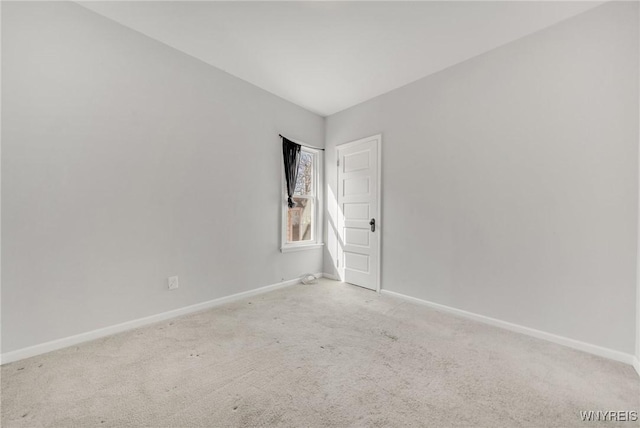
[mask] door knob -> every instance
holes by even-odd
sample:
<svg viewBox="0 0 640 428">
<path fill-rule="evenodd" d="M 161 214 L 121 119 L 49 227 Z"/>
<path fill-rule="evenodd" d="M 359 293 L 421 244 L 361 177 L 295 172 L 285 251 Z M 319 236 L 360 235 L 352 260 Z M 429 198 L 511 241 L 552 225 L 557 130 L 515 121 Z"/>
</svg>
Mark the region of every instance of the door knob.
<svg viewBox="0 0 640 428">
<path fill-rule="evenodd" d="M 372 218 L 369 223 L 369 224 L 371 227 L 371 232 L 375 232 L 375 220 L 376 219 Z"/>
</svg>

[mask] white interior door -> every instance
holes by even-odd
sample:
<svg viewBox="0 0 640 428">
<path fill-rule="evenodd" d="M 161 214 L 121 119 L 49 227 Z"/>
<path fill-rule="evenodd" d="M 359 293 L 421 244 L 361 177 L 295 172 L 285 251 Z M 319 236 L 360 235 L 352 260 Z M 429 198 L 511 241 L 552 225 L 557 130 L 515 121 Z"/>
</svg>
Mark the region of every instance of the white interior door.
<svg viewBox="0 0 640 428">
<path fill-rule="evenodd" d="M 338 254 L 339 260 L 339 269 L 342 279 L 346 282 L 374 290 L 379 291 L 380 287 L 380 217 L 380 160 L 381 136 L 378 135 L 337 146 L 338 172 L 338 222 L 339 244 Z"/>
</svg>

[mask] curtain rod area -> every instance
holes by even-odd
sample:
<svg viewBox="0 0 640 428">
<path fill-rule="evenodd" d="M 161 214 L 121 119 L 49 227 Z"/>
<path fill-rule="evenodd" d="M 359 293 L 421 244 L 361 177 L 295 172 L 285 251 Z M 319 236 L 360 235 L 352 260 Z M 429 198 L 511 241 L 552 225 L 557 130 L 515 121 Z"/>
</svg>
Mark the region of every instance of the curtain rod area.
<svg viewBox="0 0 640 428">
<path fill-rule="evenodd" d="M 302 144 L 296 141 L 286 137 L 281 134 L 279 134 L 279 137 L 288 139 L 288 140 L 297 143 L 295 144 L 300 144 L 301 146 L 318 150 L 324 151 L 325 149 L 323 148 Z"/>
</svg>

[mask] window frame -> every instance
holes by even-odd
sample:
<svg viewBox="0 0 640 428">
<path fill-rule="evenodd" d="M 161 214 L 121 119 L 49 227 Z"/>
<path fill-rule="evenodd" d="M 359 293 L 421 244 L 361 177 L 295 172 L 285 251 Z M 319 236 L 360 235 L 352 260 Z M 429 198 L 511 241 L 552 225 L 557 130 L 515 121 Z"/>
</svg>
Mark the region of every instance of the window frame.
<svg viewBox="0 0 640 428">
<path fill-rule="evenodd" d="M 311 228 L 312 239 L 307 241 L 287 242 L 287 227 L 288 213 L 286 179 L 283 166 L 281 166 L 281 232 L 280 249 L 282 253 L 293 251 L 306 250 L 319 248 L 323 246 L 322 237 L 322 219 L 321 215 L 323 211 L 322 203 L 323 199 L 322 192 L 323 183 L 322 179 L 323 159 L 323 151 L 302 145 L 301 150 L 302 151 L 313 155 L 313 195 L 306 195 L 294 196 L 297 198 L 305 198 L 312 199 L 314 207 L 312 214 L 312 230 Z"/>
</svg>

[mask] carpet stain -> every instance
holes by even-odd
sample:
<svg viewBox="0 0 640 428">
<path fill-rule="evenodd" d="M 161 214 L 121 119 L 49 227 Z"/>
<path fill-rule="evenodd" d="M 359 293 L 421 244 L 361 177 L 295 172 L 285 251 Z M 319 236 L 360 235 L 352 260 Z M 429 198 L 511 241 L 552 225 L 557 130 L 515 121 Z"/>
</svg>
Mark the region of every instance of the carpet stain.
<svg viewBox="0 0 640 428">
<path fill-rule="evenodd" d="M 395 335 L 391 334 L 384 330 L 380 333 L 384 336 L 392 340 L 393 341 L 398 341 L 398 337 Z"/>
</svg>

